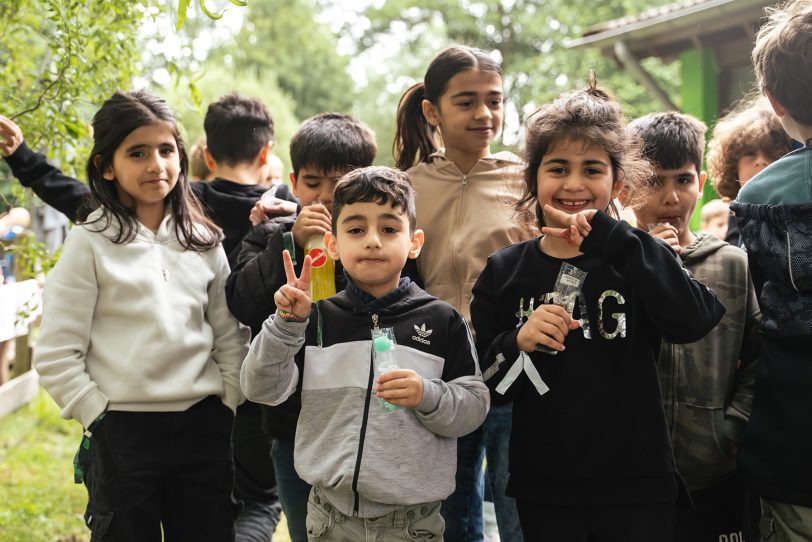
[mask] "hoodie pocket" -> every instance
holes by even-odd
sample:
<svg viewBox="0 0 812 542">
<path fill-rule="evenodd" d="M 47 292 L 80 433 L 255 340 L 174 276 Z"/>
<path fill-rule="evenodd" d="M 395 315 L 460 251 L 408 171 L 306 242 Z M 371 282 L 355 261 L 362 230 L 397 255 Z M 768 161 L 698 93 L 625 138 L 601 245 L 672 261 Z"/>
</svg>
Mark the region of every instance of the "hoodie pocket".
<svg viewBox="0 0 812 542">
<path fill-rule="evenodd" d="M 722 408 L 702 407 L 679 402 L 677 409 L 674 444 L 675 457 L 681 474 L 693 485 L 718 482 L 735 469 L 735 458 L 725 436 L 724 412 Z"/>
</svg>

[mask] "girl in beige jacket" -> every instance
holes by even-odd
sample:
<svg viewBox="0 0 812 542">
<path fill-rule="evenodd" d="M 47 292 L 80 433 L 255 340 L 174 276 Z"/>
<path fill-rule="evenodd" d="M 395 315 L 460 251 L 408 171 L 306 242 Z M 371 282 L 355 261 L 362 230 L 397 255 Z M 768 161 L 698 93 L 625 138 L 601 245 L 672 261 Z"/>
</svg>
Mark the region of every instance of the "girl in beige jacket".
<svg viewBox="0 0 812 542">
<path fill-rule="evenodd" d="M 407 90 L 398 107 L 394 153 L 397 166 L 406 172 L 416 192 L 417 224 L 425 231 L 426 242 L 418 261 L 420 274 L 429 293 L 451 304 L 462 313 L 470 326 L 471 290 L 491 252 L 534 237 L 532 222 L 523 219 L 513 211 L 522 191 L 522 161 L 510 152 L 491 154 L 490 143 L 501 130 L 503 117 L 503 85 L 500 65 L 481 50 L 456 45 L 440 53 L 429 66 L 424 79 Z M 508 449 L 512 413 L 509 405 L 492 409 L 484 425 L 469 435 L 458 440 L 458 465 L 455 492 L 443 503 L 442 514 L 446 521 L 445 539 L 480 542 L 483 538 L 482 506 L 484 489 L 482 464 L 486 451 L 489 479 L 494 500 L 500 539 L 504 542 L 522 541 L 514 500 L 506 496 Z"/>
</svg>

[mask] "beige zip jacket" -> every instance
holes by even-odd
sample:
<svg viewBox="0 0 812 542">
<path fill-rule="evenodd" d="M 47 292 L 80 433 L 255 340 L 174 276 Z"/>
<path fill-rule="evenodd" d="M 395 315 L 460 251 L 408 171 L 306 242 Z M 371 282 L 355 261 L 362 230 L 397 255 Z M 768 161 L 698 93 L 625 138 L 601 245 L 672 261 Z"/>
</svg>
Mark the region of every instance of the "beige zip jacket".
<svg viewBox="0 0 812 542">
<path fill-rule="evenodd" d="M 429 157 L 429 161 L 414 166 L 406 172 L 416 192 L 417 227 L 425 231 L 425 243 L 418 260 L 418 268 L 426 289 L 430 294 L 451 304 L 463 315 L 470 327 L 470 311 L 471 291 L 490 254 L 499 249 L 534 237 L 537 233 L 531 226 L 523 225 L 515 208 L 523 189 L 523 163 L 516 155 L 505 151 L 483 158 L 465 176 L 441 149 Z"/>
</svg>

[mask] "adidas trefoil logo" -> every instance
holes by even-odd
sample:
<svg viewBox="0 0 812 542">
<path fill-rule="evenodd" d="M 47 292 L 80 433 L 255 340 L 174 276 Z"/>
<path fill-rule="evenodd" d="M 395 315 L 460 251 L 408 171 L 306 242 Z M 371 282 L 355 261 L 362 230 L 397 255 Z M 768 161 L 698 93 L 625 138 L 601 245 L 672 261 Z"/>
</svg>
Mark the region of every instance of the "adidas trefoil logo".
<svg viewBox="0 0 812 542">
<path fill-rule="evenodd" d="M 415 341 L 419 342 L 426 345 L 431 345 L 430 341 L 426 339 L 433 333 L 433 329 L 427 329 L 425 322 L 421 326 L 413 325 L 417 335 L 413 335 L 411 338 Z"/>
</svg>

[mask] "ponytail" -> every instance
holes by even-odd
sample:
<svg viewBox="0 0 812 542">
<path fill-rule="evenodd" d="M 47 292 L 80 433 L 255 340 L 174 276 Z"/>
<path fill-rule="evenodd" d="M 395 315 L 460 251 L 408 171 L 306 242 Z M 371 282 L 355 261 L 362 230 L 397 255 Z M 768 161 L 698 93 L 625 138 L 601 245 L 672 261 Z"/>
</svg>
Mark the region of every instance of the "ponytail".
<svg viewBox="0 0 812 542">
<path fill-rule="evenodd" d="M 435 138 L 436 129 L 428 123 L 423 114 L 422 103 L 426 95 L 425 83 L 419 82 L 410 87 L 404 94 L 399 102 L 396 117 L 396 131 L 393 146 L 393 151 L 396 167 L 404 171 L 414 166 L 416 162 L 422 162 L 427 161 L 429 156 L 438 149 Z"/>
<path fill-rule="evenodd" d="M 423 100 L 428 100 L 437 108 L 442 95 L 446 92 L 449 80 L 455 75 L 465 70 L 476 69 L 497 74 L 501 77 L 501 68 L 497 62 L 480 49 L 463 46 L 452 46 L 441 52 L 430 64 L 424 77 L 424 81 L 411 86 L 402 97 L 398 106 L 395 138 L 393 144 L 393 153 L 397 169 L 405 170 L 413 166 L 416 162 L 426 162 L 431 154 L 437 150 L 437 128 L 430 125 L 423 115 L 422 104 Z"/>
</svg>

